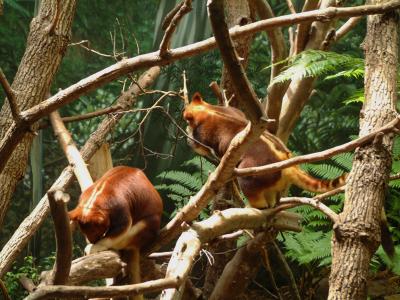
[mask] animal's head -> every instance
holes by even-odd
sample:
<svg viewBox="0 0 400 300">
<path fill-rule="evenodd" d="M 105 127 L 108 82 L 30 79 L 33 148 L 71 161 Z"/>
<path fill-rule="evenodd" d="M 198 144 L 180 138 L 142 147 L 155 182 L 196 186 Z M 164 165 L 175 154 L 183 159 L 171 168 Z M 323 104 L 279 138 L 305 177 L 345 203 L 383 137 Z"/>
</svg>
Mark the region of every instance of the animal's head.
<svg viewBox="0 0 400 300">
<path fill-rule="evenodd" d="M 95 243 L 99 240 L 105 235 L 108 230 L 110 225 L 109 218 L 105 213 L 97 209 L 92 208 L 89 212 L 85 212 L 85 208 L 79 206 L 68 213 L 70 218 L 71 222 L 77 224 L 82 232 L 86 237 L 90 243 Z"/>
<path fill-rule="evenodd" d="M 203 100 L 202 95 L 201 97 L 200 93 L 196 92 L 193 96 L 191 101 L 190 104 L 185 107 L 183 114 L 183 118 L 188 122 L 189 126 L 193 128 L 197 126 L 203 120 L 208 116 L 209 112 L 209 104 Z"/>
</svg>

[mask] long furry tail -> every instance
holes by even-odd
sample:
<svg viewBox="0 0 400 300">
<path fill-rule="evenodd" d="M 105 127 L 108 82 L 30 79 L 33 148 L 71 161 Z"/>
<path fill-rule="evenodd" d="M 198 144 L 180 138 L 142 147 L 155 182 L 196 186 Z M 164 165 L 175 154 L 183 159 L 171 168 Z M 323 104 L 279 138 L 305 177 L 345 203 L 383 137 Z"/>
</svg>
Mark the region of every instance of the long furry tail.
<svg viewBox="0 0 400 300">
<path fill-rule="evenodd" d="M 330 180 L 324 180 L 316 178 L 301 170 L 298 166 L 294 166 L 289 172 L 293 184 L 303 189 L 311 192 L 320 193 L 324 193 L 344 185 L 346 181 L 347 173 L 346 173 L 334 179 Z"/>
</svg>

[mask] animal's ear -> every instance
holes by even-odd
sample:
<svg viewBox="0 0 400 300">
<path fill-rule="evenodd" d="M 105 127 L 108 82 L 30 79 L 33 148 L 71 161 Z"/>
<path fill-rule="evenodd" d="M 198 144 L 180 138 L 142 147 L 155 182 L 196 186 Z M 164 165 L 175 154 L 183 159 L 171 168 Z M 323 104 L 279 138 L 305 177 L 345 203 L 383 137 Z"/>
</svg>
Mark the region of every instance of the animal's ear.
<svg viewBox="0 0 400 300">
<path fill-rule="evenodd" d="M 198 92 L 196 92 L 193 96 L 191 102 L 198 103 L 202 103 L 203 101 L 203 99 L 200 93 Z"/>
</svg>

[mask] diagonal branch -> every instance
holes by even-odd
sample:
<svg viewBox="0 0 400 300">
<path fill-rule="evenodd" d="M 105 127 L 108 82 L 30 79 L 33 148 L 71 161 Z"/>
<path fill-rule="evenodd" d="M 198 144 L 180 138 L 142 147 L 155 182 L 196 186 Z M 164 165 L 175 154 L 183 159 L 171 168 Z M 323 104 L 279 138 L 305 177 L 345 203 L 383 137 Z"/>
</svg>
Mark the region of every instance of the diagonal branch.
<svg viewBox="0 0 400 300">
<path fill-rule="evenodd" d="M 19 122 L 20 120 L 20 112 L 16 99 L 15 94 L 5 76 L 1 68 L 0 69 L 0 83 L 2 86 L 9 102 L 11 112 L 15 122 Z"/>
<path fill-rule="evenodd" d="M 356 26 L 362 18 L 362 16 L 356 16 L 358 17 L 353 17 L 348 20 L 337 30 L 336 31 L 335 36 L 335 40 L 339 40 Z"/>
<path fill-rule="evenodd" d="M 259 174 L 263 174 L 284 169 L 294 165 L 297 165 L 302 163 L 320 161 L 329 158 L 340 153 L 347 152 L 373 141 L 376 136 L 381 133 L 385 133 L 385 134 L 398 131 L 400 126 L 400 118 L 399 116 L 390 122 L 386 125 L 373 132 L 366 135 L 355 140 L 332 148 L 322 151 L 310 154 L 303 155 L 295 157 L 275 163 L 263 166 L 247 168 L 237 169 L 236 168 L 234 174 L 237 176 L 249 176 Z"/>
<path fill-rule="evenodd" d="M 287 204 L 291 205 L 292 204 L 294 205 L 291 207 L 297 206 L 300 204 L 308 205 L 313 207 L 324 213 L 327 217 L 328 216 L 333 223 L 336 223 L 338 219 L 338 215 L 327 206 L 321 202 L 317 200 L 312 198 L 298 197 L 288 197 L 284 198 L 281 198 L 279 202 L 280 204 L 284 206 L 284 210 L 288 208 Z"/>
<path fill-rule="evenodd" d="M 171 13 L 167 15 L 163 24 L 163 28 L 166 27 L 164 35 L 160 44 L 159 52 L 161 57 L 167 56 L 168 54 L 171 39 L 174 32 L 177 26 L 179 21 L 183 18 L 183 16 L 192 10 L 191 3 L 192 5 L 192 0 L 185 0 L 177 6 Z"/>
</svg>

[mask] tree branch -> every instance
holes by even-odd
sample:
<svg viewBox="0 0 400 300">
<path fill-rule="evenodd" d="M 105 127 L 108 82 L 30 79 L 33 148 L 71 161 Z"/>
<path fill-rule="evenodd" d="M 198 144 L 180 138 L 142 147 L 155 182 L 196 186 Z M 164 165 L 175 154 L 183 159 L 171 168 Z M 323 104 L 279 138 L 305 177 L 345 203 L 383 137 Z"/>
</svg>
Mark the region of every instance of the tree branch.
<svg viewBox="0 0 400 300">
<path fill-rule="evenodd" d="M 242 107 L 243 107 L 248 118 L 254 125 L 260 123 L 260 119 L 264 116 L 260 103 L 254 91 L 251 87 L 251 85 L 239 60 L 231 39 L 230 37 L 228 28 L 225 21 L 224 8 L 224 4 L 222 0 L 211 0 L 207 3 L 209 15 L 215 38 L 223 60 L 224 65 L 228 72 L 232 82 L 235 95 Z"/>
<path fill-rule="evenodd" d="M 74 171 L 74 173 L 80 185 L 81 191 L 83 191 L 93 184 L 93 181 L 90 174 L 86 164 L 67 129 L 63 123 L 59 114 L 56 110 L 50 114 L 50 120 L 53 127 L 54 132 L 61 146 L 61 147 Z"/>
<path fill-rule="evenodd" d="M 186 14 L 192 10 L 191 6 L 192 2 L 191 0 L 185 0 L 175 8 L 173 10 L 170 15 L 168 14 L 163 24 L 163 28 L 166 27 L 164 35 L 160 44 L 159 53 L 160 56 L 163 57 L 167 56 L 171 39 L 174 32 L 179 22 L 183 17 Z"/>
<path fill-rule="evenodd" d="M 271 226 L 280 230 L 291 230 L 298 231 L 302 229 L 299 226 L 299 215 L 287 212 L 281 212 L 277 214 L 275 209 L 260 210 L 252 208 L 231 208 L 216 213 L 204 221 L 196 222 L 179 237 L 168 265 L 167 270 L 166 277 L 180 278 L 184 281 L 187 277 L 200 250 L 202 244 L 226 233 L 242 229 L 253 229 L 267 226 Z M 174 289 L 164 290 L 161 297 L 161 300 L 173 299 L 178 291 L 175 287 Z"/>
<path fill-rule="evenodd" d="M 322 151 L 310 154 L 295 157 L 275 163 L 263 166 L 247 168 L 237 169 L 236 168 L 234 174 L 237 176 L 249 176 L 259 174 L 264 174 L 269 172 L 281 170 L 285 168 L 303 163 L 309 162 L 313 162 L 323 160 L 331 157 L 337 154 L 350 151 L 356 148 L 371 142 L 377 134 L 384 133 L 386 134 L 394 131 L 398 131 L 400 124 L 400 117 L 397 117 L 386 125 L 375 131 L 357 139 L 353 141 Z"/>
<path fill-rule="evenodd" d="M 10 239 L 0 252 L 0 278 L 4 275 L 10 267 L 13 262 L 45 219 L 49 211 L 48 200 L 45 195 L 30 214 L 19 226 Z M 84 160 L 88 161 L 100 147 L 104 142 L 107 136 L 117 124 L 119 120 L 123 117 L 123 114 L 118 114 L 112 117 L 105 118 L 98 127 L 96 131 L 92 133 L 90 137 L 82 148 L 81 153 Z M 136 99 L 136 95 L 140 93 L 142 89 L 151 85 L 158 76 L 160 72 L 160 67 L 153 67 L 146 72 L 139 78 L 138 85 L 134 85 L 128 90 L 122 93 L 118 99 L 117 104 L 122 106 L 126 110 L 134 104 Z M 70 185 L 74 176 L 72 167 L 67 166 L 62 172 L 59 177 L 54 183 L 51 188 L 56 189 L 64 189 Z"/>
<path fill-rule="evenodd" d="M 110 114 L 110 113 L 122 111 L 122 107 L 119 105 L 114 105 L 109 107 L 101 109 L 95 111 L 80 115 L 70 116 L 66 117 L 62 117 L 61 120 L 63 123 L 67 123 L 86 120 L 89 119 L 105 115 L 106 114 Z M 44 129 L 48 127 L 50 125 L 46 122 L 44 122 L 39 125 L 39 129 Z"/>
<path fill-rule="evenodd" d="M 287 276 L 289 283 L 289 287 L 291 294 L 291 299 L 296 300 L 301 300 L 301 299 L 293 273 L 289 265 L 286 260 L 285 256 L 284 256 L 279 248 L 278 244 L 273 240 L 272 239 L 272 244 L 274 249 L 281 264 Z"/>
<path fill-rule="evenodd" d="M 180 283 L 180 278 L 166 278 L 164 279 L 160 279 L 148 281 L 143 283 L 120 286 L 93 287 L 89 286 L 66 286 L 62 285 L 54 286 L 46 286 L 38 289 L 26 298 L 24 299 L 28 300 L 51 299 L 56 298 L 78 298 L 84 296 L 87 300 L 88 298 L 101 297 L 130 296 L 158 291 L 162 289 L 177 287 Z"/>
<path fill-rule="evenodd" d="M 362 16 L 356 16 L 358 17 L 353 17 L 348 20 L 337 30 L 336 29 L 335 38 L 336 41 L 340 39 L 355 27 L 359 22 L 362 18 Z"/>
<path fill-rule="evenodd" d="M 169 51 L 168 57 L 159 57 L 159 51 L 137 56 L 129 59 L 124 59 L 74 84 L 35 106 L 22 112 L 21 115 L 24 125 L 12 125 L 13 128 L 9 130 L 10 136 L 5 138 L 0 141 L 0 172 L 2 171 L 15 146 L 21 141 L 29 127 L 29 125 L 34 123 L 44 116 L 66 104 L 91 91 L 123 75 L 146 67 L 166 65 L 180 59 L 198 54 L 203 53 L 216 47 L 216 43 L 214 38 L 210 38 L 203 41 Z M 230 30 L 231 38 L 236 38 L 251 35 L 262 30 L 283 26 L 316 20 L 325 22 L 334 18 L 350 17 L 369 14 L 382 14 L 400 7 L 400 0 L 394 0 L 387 3 L 378 5 L 368 5 L 345 8 L 336 8 L 330 7 L 325 9 L 278 17 L 272 19 L 259 21 Z"/>
<path fill-rule="evenodd" d="M 289 10 L 292 14 L 296 14 L 296 11 L 294 6 L 291 0 L 286 0 L 286 2 L 288 6 Z"/>
<path fill-rule="evenodd" d="M 327 206 L 321 202 L 312 198 L 296 197 L 288 197 L 284 198 L 281 198 L 279 202 L 281 204 L 285 206 L 285 209 L 287 209 L 286 204 L 296 204 L 295 206 L 297 206 L 297 204 L 301 204 L 308 205 L 313 207 L 324 213 L 324 214 L 330 218 L 333 223 L 336 223 L 338 219 L 338 215 Z"/>
<path fill-rule="evenodd" d="M 60 190 L 49 190 L 47 194 L 52 217 L 54 224 L 56 239 L 56 260 L 53 269 L 53 274 L 51 280 L 51 284 L 58 285 L 66 283 L 70 272 L 72 256 L 72 237 L 70 229 L 70 221 L 67 212 L 66 204 L 70 199 L 69 195 L 64 193 Z"/>
<path fill-rule="evenodd" d="M 1 68 L 0 69 L 0 83 L 2 86 L 9 102 L 11 112 L 15 122 L 19 122 L 21 117 L 20 116 L 20 112 L 16 99 L 15 94 L 5 76 Z"/>
<path fill-rule="evenodd" d="M 295 45 L 293 53 L 295 55 L 299 53 L 304 50 L 304 49 L 309 37 L 309 33 L 311 26 L 311 22 L 303 22 L 305 23 L 300 23 L 297 27 L 297 32 L 295 40 Z M 312 0 L 306 0 L 303 6 L 302 12 L 314 10 L 318 8 L 318 1 Z"/>
</svg>

